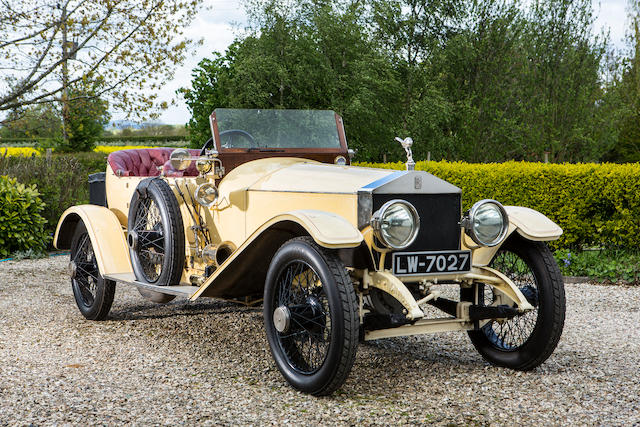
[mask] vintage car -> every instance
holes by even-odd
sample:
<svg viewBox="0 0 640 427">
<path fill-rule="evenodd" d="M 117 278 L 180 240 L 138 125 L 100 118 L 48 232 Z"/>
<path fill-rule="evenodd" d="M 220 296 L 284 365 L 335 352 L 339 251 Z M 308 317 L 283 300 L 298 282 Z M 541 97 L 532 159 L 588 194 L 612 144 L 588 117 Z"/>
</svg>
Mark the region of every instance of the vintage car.
<svg viewBox="0 0 640 427">
<path fill-rule="evenodd" d="M 564 282 L 546 242 L 558 238 L 563 230 L 544 215 L 526 207 L 503 206 L 495 200 L 481 200 L 462 213 L 460 189 L 426 172 L 414 170 L 410 139 L 398 140 L 407 151 L 407 170 L 400 171 L 349 166 L 353 152 L 348 149 L 341 117 L 331 111 L 216 109 L 209 118 L 213 137 L 199 150 L 160 148 L 116 151 L 109 156 L 105 174 L 90 179 L 91 204 L 70 207 L 61 218 L 53 241 L 58 249 L 70 249 L 69 274 L 78 309 L 87 319 L 102 320 L 109 314 L 116 282 L 136 286 L 143 296 L 161 304 L 181 295 L 193 300 L 205 297 L 220 298 L 244 304 L 262 304 L 266 334 L 276 366 L 292 387 L 316 395 L 330 394 L 344 383 L 353 365 L 358 342 L 442 331 L 466 331 L 478 352 L 490 363 L 518 370 L 531 370 L 545 361 L 555 349 L 563 329 L 565 310 Z M 444 286 L 454 290 L 453 296 L 442 292 Z"/>
</svg>

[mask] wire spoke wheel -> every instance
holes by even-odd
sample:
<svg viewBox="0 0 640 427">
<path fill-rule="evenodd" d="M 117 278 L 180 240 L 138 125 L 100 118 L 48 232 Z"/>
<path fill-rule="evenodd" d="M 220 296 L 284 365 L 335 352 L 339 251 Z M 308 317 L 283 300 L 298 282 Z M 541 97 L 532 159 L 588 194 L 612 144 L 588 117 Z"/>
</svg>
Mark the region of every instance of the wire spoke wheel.
<svg viewBox="0 0 640 427">
<path fill-rule="evenodd" d="M 562 276 L 551 252 L 544 242 L 530 241 L 514 232 L 502 246 L 489 265 L 507 276 L 519 289 L 533 308 L 510 319 L 493 319 L 479 329 L 467 332 L 477 351 L 488 361 L 496 365 L 519 370 L 531 370 L 543 363 L 552 353 L 557 345 L 563 330 L 566 304 Z M 478 303 L 486 305 L 507 303 L 498 292 L 494 293 L 489 286 L 477 284 Z M 467 301 L 473 301 L 473 292 L 469 293 L 463 291 L 462 297 Z"/>
<path fill-rule="evenodd" d="M 534 309 L 506 320 L 500 321 L 493 320 L 483 327 L 484 332 L 496 348 L 507 351 L 514 351 L 524 345 L 532 334 L 538 322 L 538 285 L 532 269 L 519 255 L 509 251 L 500 251 L 492 261 L 491 266 L 504 274 L 513 281 L 527 299 Z M 488 287 L 484 287 L 484 302 L 486 306 L 492 304 L 495 297 Z"/>
<path fill-rule="evenodd" d="M 137 248 L 139 263 L 144 275 L 148 282 L 156 282 L 162 272 L 162 268 L 165 254 L 164 239 L 164 228 L 159 210 L 157 204 L 153 198 L 147 198 L 142 200 L 135 214 L 133 231 L 138 235 Z"/>
<path fill-rule="evenodd" d="M 185 238 L 182 217 L 180 213 L 179 206 L 173 191 L 167 182 L 158 178 L 150 178 L 141 181 L 133 195 L 129 209 L 127 241 L 129 245 L 132 265 L 137 280 L 146 283 L 160 286 L 179 285 L 185 260 Z M 173 298 L 153 291 L 141 292 L 143 296 L 157 302 L 167 302 Z"/>
<path fill-rule="evenodd" d="M 99 276 L 98 268 L 91 242 L 88 234 L 85 232 L 80 236 L 79 243 L 76 250 L 71 259 L 75 266 L 75 274 L 72 280 L 72 285 L 79 290 L 81 302 L 87 307 L 91 307 L 96 299 Z"/>
<path fill-rule="evenodd" d="M 309 237 L 298 237 L 285 242 L 274 255 L 267 273 L 264 295 L 264 324 L 271 352 L 278 368 L 288 382 L 296 389 L 316 395 L 328 395 L 341 386 L 347 378 L 353 364 L 358 343 L 359 321 L 357 299 L 353 285 L 344 265 L 336 252 L 319 246 Z"/>
<path fill-rule="evenodd" d="M 317 273 L 305 261 L 293 261 L 281 273 L 277 280 L 274 307 L 285 307 L 290 314 L 290 327 L 277 334 L 279 344 L 291 367 L 303 374 L 312 374 L 318 371 L 322 365 L 326 357 L 330 342 L 331 332 L 331 316 L 328 300 L 321 281 Z"/>
<path fill-rule="evenodd" d="M 115 282 L 104 279 L 100 271 L 91 239 L 83 222 L 79 222 L 72 238 L 69 268 L 72 288 L 77 306 L 84 317 L 90 320 L 102 320 L 106 318 L 111 307 L 115 291 Z"/>
</svg>

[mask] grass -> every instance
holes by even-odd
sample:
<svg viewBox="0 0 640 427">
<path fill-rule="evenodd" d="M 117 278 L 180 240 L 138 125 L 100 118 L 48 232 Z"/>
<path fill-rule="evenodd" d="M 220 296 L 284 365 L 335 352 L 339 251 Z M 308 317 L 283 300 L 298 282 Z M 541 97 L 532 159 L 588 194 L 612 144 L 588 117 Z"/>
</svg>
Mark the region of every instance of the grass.
<svg viewBox="0 0 640 427">
<path fill-rule="evenodd" d="M 640 251 L 636 250 L 620 249 L 601 249 L 577 251 L 573 250 L 564 249 L 557 250 L 554 255 L 564 276 L 585 276 L 595 280 L 613 283 L 624 282 L 628 284 L 640 285 Z"/>
</svg>

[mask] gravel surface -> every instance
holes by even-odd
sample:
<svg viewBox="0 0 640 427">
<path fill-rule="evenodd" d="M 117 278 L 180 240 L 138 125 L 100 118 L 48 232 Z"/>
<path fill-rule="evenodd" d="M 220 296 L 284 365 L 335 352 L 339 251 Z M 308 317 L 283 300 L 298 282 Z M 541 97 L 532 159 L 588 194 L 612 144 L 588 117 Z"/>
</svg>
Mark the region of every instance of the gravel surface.
<svg viewBox="0 0 640 427">
<path fill-rule="evenodd" d="M 77 309 L 65 271 L 67 257 L 0 263 L 0 425 L 83 424 L 285 424 L 308 425 L 346 424 L 533 425 L 640 425 L 640 288 L 578 284 L 567 285 L 567 320 L 560 344 L 549 360 L 533 372 L 524 373 L 488 366 L 473 348 L 464 333 L 450 333 L 379 341 L 360 345 L 355 365 L 345 385 L 332 397 L 316 398 L 297 392 L 288 386 L 273 363 L 265 337 L 260 309 L 245 308 L 212 299 L 193 303 L 180 299 L 162 307 L 143 300 L 134 288 L 119 285 L 109 320 L 102 322 L 85 321 Z"/>
</svg>

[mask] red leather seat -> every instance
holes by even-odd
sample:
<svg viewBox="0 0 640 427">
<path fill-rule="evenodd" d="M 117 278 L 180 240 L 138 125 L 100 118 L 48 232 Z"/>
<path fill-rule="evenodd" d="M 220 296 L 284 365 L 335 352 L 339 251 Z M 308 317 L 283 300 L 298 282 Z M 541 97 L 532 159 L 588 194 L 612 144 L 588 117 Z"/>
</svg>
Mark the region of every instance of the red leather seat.
<svg viewBox="0 0 640 427">
<path fill-rule="evenodd" d="M 108 162 L 113 171 L 116 176 L 159 176 L 162 170 L 165 176 L 177 177 L 184 176 L 197 176 L 198 172 L 194 161 L 185 171 L 177 171 L 172 168 L 169 161 L 170 155 L 176 148 L 160 147 L 157 148 L 129 149 L 112 152 L 108 157 Z M 188 151 L 195 157 L 199 156 L 200 150 L 194 149 Z"/>
</svg>

